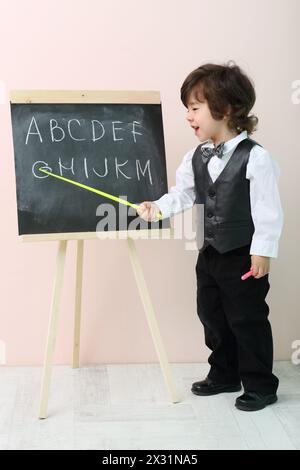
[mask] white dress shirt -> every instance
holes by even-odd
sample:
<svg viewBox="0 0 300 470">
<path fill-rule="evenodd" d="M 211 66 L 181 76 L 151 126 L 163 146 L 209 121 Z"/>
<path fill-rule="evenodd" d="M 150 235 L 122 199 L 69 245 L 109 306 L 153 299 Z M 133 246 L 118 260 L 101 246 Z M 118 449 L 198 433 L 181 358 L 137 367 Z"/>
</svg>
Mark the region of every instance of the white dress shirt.
<svg viewBox="0 0 300 470">
<path fill-rule="evenodd" d="M 276 258 L 278 254 L 278 245 L 284 220 L 278 187 L 278 182 L 280 171 L 278 164 L 270 155 L 268 151 L 262 147 L 255 145 L 251 150 L 247 164 L 246 177 L 250 182 L 250 195 L 251 213 L 255 230 L 252 239 L 250 250 L 250 255 L 257 255 Z M 185 154 L 181 164 L 176 171 L 176 183 L 165 195 L 153 202 L 157 204 L 164 219 L 188 209 L 194 205 L 196 197 L 194 182 L 194 174 L 192 166 L 192 158 L 197 146 Z M 243 131 L 237 136 L 225 143 L 222 159 L 214 155 L 208 162 L 208 170 L 213 182 L 217 179 L 229 160 L 239 142 L 248 137 L 247 131 Z M 202 146 L 214 147 L 213 142 L 208 141 Z"/>
</svg>

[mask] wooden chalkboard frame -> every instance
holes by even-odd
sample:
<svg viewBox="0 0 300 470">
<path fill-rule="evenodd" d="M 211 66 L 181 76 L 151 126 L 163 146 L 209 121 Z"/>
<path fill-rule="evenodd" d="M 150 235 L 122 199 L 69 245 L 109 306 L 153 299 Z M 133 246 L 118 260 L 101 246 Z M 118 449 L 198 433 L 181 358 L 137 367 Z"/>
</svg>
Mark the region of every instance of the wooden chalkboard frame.
<svg viewBox="0 0 300 470">
<path fill-rule="evenodd" d="M 13 104 L 28 104 L 32 103 L 47 104 L 90 104 L 115 104 L 161 104 L 160 92 L 155 90 L 144 91 L 134 90 L 11 90 L 10 95 L 10 102 Z M 34 234 L 18 235 L 18 239 L 24 242 L 41 241 L 74 240 L 101 239 L 125 239 L 129 238 L 134 239 L 170 239 L 173 235 L 173 227 L 170 219 L 170 228 L 112 231 L 100 232 L 81 232 Z"/>
</svg>

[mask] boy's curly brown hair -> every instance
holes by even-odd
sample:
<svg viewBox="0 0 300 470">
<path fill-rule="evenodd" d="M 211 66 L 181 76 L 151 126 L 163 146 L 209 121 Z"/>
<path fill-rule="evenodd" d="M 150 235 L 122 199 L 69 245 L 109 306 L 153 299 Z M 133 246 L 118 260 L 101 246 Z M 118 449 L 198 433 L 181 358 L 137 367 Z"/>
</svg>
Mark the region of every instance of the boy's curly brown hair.
<svg viewBox="0 0 300 470">
<path fill-rule="evenodd" d="M 221 65 L 210 63 L 205 64 L 192 71 L 186 78 L 181 87 L 181 100 L 185 107 L 187 107 L 192 91 L 198 100 L 204 97 L 207 102 L 213 118 L 217 120 L 222 120 L 228 110 L 229 113 L 228 126 L 230 130 L 240 133 L 245 129 L 250 136 L 256 129 L 258 118 L 254 115 L 248 115 L 255 102 L 256 96 L 253 83 L 247 75 L 236 65 L 234 61 L 229 61 L 228 63 Z"/>
</svg>

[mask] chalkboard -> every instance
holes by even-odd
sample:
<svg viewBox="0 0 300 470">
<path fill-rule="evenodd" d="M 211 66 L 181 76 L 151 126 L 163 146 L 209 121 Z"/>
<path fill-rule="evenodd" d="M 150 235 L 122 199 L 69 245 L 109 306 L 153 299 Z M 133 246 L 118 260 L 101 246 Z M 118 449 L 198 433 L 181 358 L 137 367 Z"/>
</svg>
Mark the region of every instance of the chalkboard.
<svg viewBox="0 0 300 470">
<path fill-rule="evenodd" d="M 169 227 L 169 219 L 154 223 L 147 223 L 138 217 L 134 209 L 72 184 L 41 172 L 42 169 L 84 185 L 97 189 L 137 204 L 145 200 L 156 200 L 168 191 L 161 103 L 137 102 L 131 102 L 78 102 L 32 102 L 28 99 L 24 102 L 11 102 L 11 112 L 15 165 L 19 235 L 30 234 L 68 233 L 118 230 L 134 230 Z"/>
</svg>

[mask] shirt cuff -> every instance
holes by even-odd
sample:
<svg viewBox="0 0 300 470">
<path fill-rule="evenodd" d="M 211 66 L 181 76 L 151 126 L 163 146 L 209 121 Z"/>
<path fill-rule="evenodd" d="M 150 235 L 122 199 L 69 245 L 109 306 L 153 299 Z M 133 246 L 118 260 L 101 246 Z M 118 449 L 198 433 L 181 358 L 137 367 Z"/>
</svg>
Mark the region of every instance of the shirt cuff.
<svg viewBox="0 0 300 470">
<path fill-rule="evenodd" d="M 151 201 L 154 203 L 158 206 L 162 215 L 162 219 L 161 219 L 157 217 L 153 220 L 156 221 L 171 217 L 170 216 L 170 213 L 169 204 L 165 204 L 161 201 L 157 200 L 158 201 Z"/>
<path fill-rule="evenodd" d="M 251 244 L 250 251 L 250 255 L 255 255 L 268 257 L 277 258 L 278 254 L 278 248 L 279 242 L 277 241 L 269 241 L 253 239 Z"/>
</svg>

